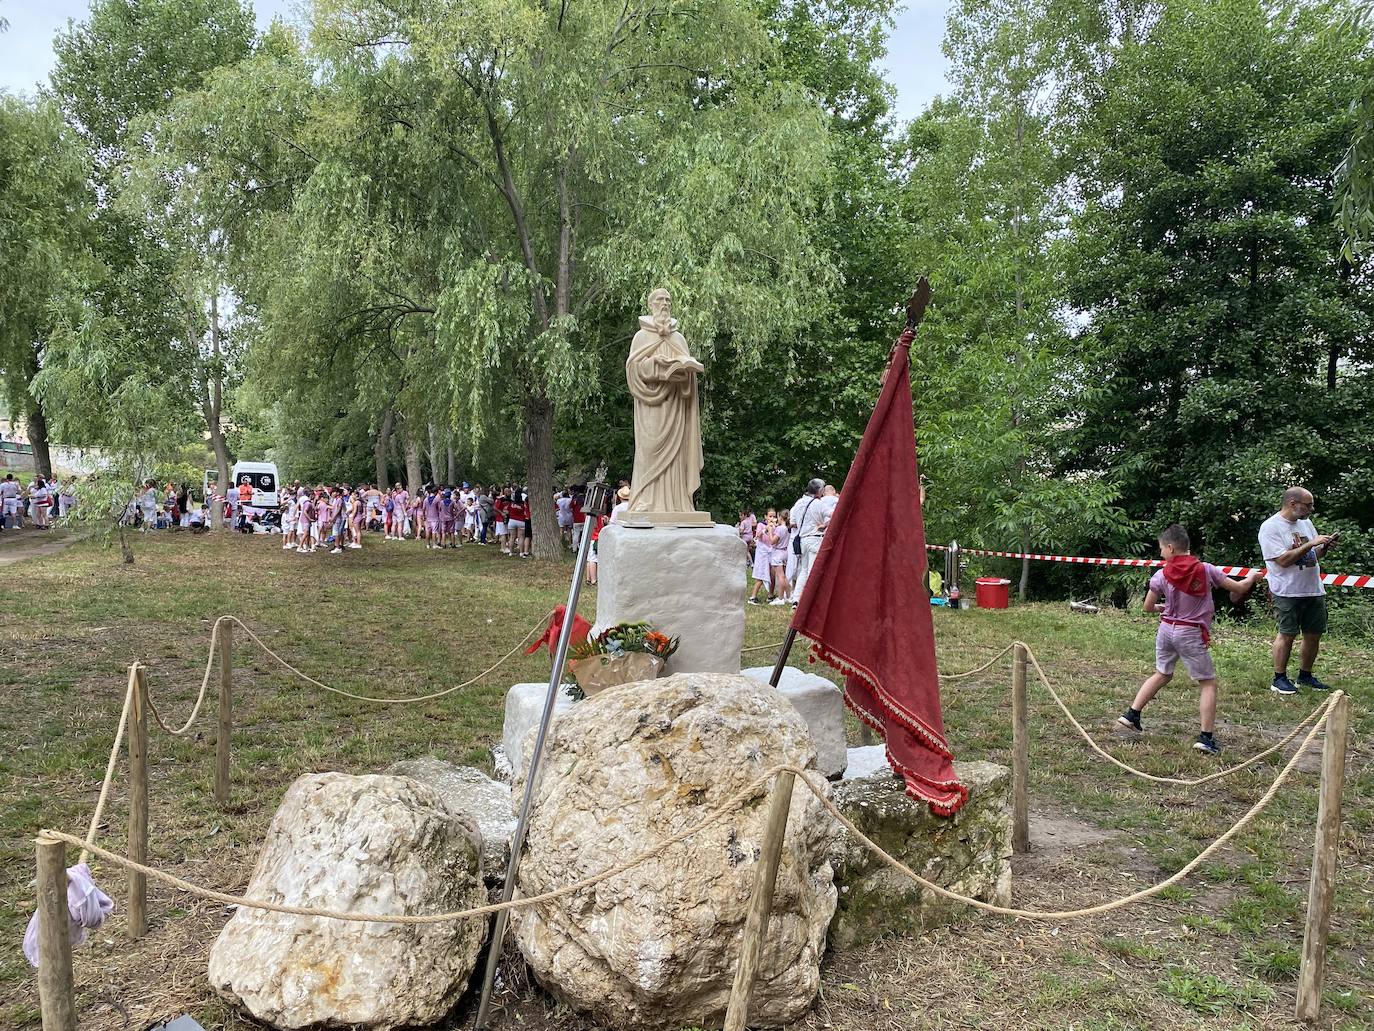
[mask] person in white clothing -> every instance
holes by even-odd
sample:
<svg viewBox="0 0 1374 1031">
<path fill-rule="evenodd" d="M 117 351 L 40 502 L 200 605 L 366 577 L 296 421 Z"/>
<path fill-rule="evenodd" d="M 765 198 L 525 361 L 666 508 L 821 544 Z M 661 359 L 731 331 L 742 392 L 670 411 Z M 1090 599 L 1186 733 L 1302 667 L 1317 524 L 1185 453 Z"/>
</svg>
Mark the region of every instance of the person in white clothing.
<svg viewBox="0 0 1374 1031">
<path fill-rule="evenodd" d="M 795 605 L 799 602 L 806 585 L 813 561 L 820 548 L 824 533 L 838 500 L 834 494 L 826 495 L 826 483 L 818 477 L 808 482 L 805 492 L 791 508 L 790 518 L 800 544 L 796 573 L 790 602 Z"/>
<path fill-rule="evenodd" d="M 0 526 L 6 529 L 17 529 L 20 525 L 20 484 L 14 478 L 13 473 L 7 473 L 3 481 L 0 481 Z"/>
<path fill-rule="evenodd" d="M 1272 648 L 1275 675 L 1270 689 L 1281 695 L 1295 695 L 1302 686 L 1319 692 L 1330 687 L 1314 676 L 1313 669 L 1327 624 L 1327 606 L 1318 559 L 1324 556 L 1336 542 L 1339 534 L 1319 535 L 1310 518 L 1314 508 L 1313 494 L 1301 487 L 1293 486 L 1283 493 L 1281 509 L 1261 525 L 1258 537 L 1268 574 L 1268 582 L 1277 624 L 1277 632 Z M 1300 633 L 1302 637 L 1300 669 L 1296 684 L 1288 677 L 1287 670 L 1294 641 Z"/>
</svg>

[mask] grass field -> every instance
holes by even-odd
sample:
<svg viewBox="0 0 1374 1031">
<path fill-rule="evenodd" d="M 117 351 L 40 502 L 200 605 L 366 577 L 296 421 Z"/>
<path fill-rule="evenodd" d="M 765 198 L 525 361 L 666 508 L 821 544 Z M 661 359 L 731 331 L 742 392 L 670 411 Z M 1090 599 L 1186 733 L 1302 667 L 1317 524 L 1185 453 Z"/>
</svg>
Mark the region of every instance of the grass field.
<svg viewBox="0 0 1374 1031">
<path fill-rule="evenodd" d="M 44 825 L 84 834 L 101 780 L 131 661 L 147 663 L 151 695 L 170 720 L 183 720 L 201 680 L 213 617 L 236 613 L 295 665 L 321 680 L 363 693 L 419 694 L 455 683 L 491 664 L 565 595 L 569 567 L 505 559 L 490 547 L 433 555 L 414 543 L 380 543 L 340 556 L 286 554 L 268 537 L 162 535 L 138 542 L 134 567 L 89 543 L 6 567 L 0 581 L 0 942 L 0 1028 L 37 1028 L 36 982 L 17 947 L 34 900 L 31 836 Z M 1316 806 L 1316 775 L 1301 771 L 1247 832 L 1185 885 L 1140 905 L 1085 921 L 1054 924 L 972 916 L 954 928 L 828 957 L 822 1002 L 799 1028 L 847 1031 L 905 1028 L 1053 1029 L 1278 1028 L 1290 1026 Z M 154 729 L 151 747 L 152 861 L 193 881 L 237 892 L 245 887 L 265 827 L 291 779 L 310 771 L 377 772 L 398 758 L 429 754 L 488 769 L 508 684 L 547 676 L 547 656 L 518 657 L 485 681 L 424 707 L 378 707 L 328 694 L 294 679 L 240 638 L 237 644 L 233 800 L 227 813 L 213 806 L 211 721 L 203 739 L 173 740 Z M 1032 854 L 1014 860 L 1016 902 L 1034 908 L 1068 908 L 1118 897 L 1167 876 L 1212 841 L 1260 796 L 1283 757 L 1195 790 L 1164 787 L 1130 778 L 1093 756 L 1032 684 Z M 1154 621 L 1136 614 L 1075 615 L 1061 605 L 1032 605 L 1005 611 L 935 612 L 941 669 L 971 669 L 1016 637 L 1029 641 L 1083 723 L 1116 753 L 1153 773 L 1197 775 L 1216 765 L 1189 748 L 1196 731 L 1196 695 L 1176 680 L 1146 713 L 1146 736 L 1138 743 L 1116 738 L 1113 720 L 1151 665 Z M 188 1011 L 209 1029 L 253 1027 L 208 993 L 204 960 L 225 910 L 153 885 L 148 937 L 129 944 L 119 915 L 75 954 L 82 1029 L 134 1029 Z M 1353 696 L 1353 729 L 1336 911 L 1321 1027 L 1374 1027 L 1374 770 L 1367 738 L 1374 695 L 1374 647 L 1334 637 L 1325 649 L 1319 671 Z M 1269 627 L 1221 625 L 1213 643 L 1222 682 L 1218 732 L 1227 765 L 1270 744 L 1317 703 L 1310 695 L 1281 700 L 1267 691 Z M 945 715 L 956 756 L 1006 762 L 1009 751 L 1006 663 L 945 689 Z M 511 968 L 496 1027 L 585 1031 L 589 1026 L 533 989 Z M 779 641 L 787 619 L 785 609 L 748 607 L 747 646 Z M 102 844 L 123 850 L 126 813 L 122 781 L 111 800 Z M 117 898 L 123 891 L 119 872 L 96 866 L 96 875 Z M 450 1026 L 469 1026 L 472 1007 L 465 1001 Z"/>
</svg>

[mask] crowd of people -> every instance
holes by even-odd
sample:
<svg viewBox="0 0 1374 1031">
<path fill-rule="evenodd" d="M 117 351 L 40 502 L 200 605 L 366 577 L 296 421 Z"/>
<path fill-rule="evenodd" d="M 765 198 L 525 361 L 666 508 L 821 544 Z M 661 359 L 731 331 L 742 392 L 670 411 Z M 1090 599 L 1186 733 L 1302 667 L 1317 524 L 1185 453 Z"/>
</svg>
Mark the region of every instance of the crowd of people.
<svg viewBox="0 0 1374 1031">
<path fill-rule="evenodd" d="M 736 530 L 748 549 L 753 581 L 747 601 L 751 604 L 796 605 L 804 588 L 813 562 L 834 514 L 839 498 L 838 488 L 818 478 L 810 480 L 803 494 L 789 509 L 768 508 L 760 519 L 751 507 L 741 510 Z"/>
<path fill-rule="evenodd" d="M 65 484 L 56 477 L 32 476 L 27 486 L 10 471 L 0 482 L 0 531 L 23 529 L 26 524 L 38 529 L 45 529 L 51 526 L 54 520 L 65 518 L 74 509 L 77 499 L 75 478 L 70 476 Z"/>
</svg>

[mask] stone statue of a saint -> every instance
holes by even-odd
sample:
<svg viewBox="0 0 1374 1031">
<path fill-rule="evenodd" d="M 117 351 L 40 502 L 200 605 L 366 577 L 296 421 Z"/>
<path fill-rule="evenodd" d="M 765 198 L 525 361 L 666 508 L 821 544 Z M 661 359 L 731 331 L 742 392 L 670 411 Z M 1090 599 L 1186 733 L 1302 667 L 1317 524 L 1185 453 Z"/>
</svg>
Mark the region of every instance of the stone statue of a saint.
<svg viewBox="0 0 1374 1031">
<path fill-rule="evenodd" d="M 628 385 L 634 400 L 635 450 L 630 505 L 619 520 L 627 526 L 712 526 L 711 514 L 693 510 L 693 496 L 699 485 L 703 462 L 696 377 L 704 368 L 692 355 L 671 314 L 671 297 L 667 290 L 659 287 L 648 294 L 649 315 L 639 317 L 640 328 L 634 337 L 626 365 Z"/>
</svg>

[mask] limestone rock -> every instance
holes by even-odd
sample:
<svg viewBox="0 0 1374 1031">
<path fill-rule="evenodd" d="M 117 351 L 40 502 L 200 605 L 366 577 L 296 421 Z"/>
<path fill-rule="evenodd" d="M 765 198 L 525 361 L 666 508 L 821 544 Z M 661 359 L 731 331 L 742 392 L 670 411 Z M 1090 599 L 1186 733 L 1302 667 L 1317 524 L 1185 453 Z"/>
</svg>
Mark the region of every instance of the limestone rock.
<svg viewBox="0 0 1374 1031">
<path fill-rule="evenodd" d="M 513 685 L 506 695 L 502 746 L 515 778 L 522 776 L 525 770 L 535 731 L 539 725 L 546 697 L 548 685 L 546 681 L 542 683 L 525 683 Z M 576 703 L 567 693 L 565 687 L 560 687 L 555 704 L 554 720 Z"/>
<path fill-rule="evenodd" d="M 935 817 L 926 804 L 911 800 L 887 764 L 882 744 L 850 750 L 849 769 L 832 794 L 841 810 L 869 837 L 916 872 L 946 888 L 980 900 L 1007 905 L 1011 894 L 1011 801 L 1009 768 L 982 761 L 955 762 L 955 772 L 971 793 L 967 803 L 952 817 Z M 916 886 L 843 832 L 831 855 L 840 897 L 829 936 L 836 948 L 851 948 L 888 934 L 911 936 L 926 928 L 951 923 L 974 911 Z"/>
<path fill-rule="evenodd" d="M 679 648 L 669 660 L 667 674 L 701 671 L 739 673 L 744 631 L 747 549 L 732 526 L 716 525 L 708 528 L 664 527 L 640 528 L 612 524 L 603 529 L 598 541 L 598 593 L 594 633 L 621 622 L 648 621 L 669 636 L 680 637 Z"/>
<path fill-rule="evenodd" d="M 302 776 L 292 784 L 272 822 L 246 896 L 293 905 L 384 914 L 445 912 L 484 905 L 487 897 L 479 874 L 480 836 L 471 820 L 453 814 L 435 789 L 405 777 L 325 773 Z M 282 1029 L 353 1025 L 379 1031 L 440 1021 L 466 987 L 487 933 L 486 919 L 423 925 L 365 923 L 301 917 L 240 908 L 224 928 L 209 954 L 209 981 L 219 994 L 243 1007 L 254 1019 Z"/>
<path fill-rule="evenodd" d="M 617 687 L 580 703 L 556 723 L 534 803 L 518 888 L 529 897 L 592 874 L 655 847 L 728 801 L 770 767 L 784 761 L 814 769 L 815 754 L 808 729 L 793 707 L 767 686 L 738 675 L 695 673 Z M 512 914 L 518 945 L 539 981 L 566 1002 L 616 1030 L 720 1026 L 732 984 L 767 819 L 769 786 L 727 818 L 642 865 L 573 896 Z M 836 898 L 827 854 L 838 828 L 809 790 L 800 782 L 794 790 L 774 904 L 750 1011 L 750 1026 L 787 1026 L 809 1008 L 818 994 L 820 961 Z"/>
<path fill-rule="evenodd" d="M 433 756 L 397 762 L 387 769 L 386 774 L 410 777 L 435 789 L 454 814 L 473 817 L 482 840 L 482 872 L 488 884 L 503 883 L 509 859 L 510 844 L 517 824 L 510 786 L 487 777 L 480 769 L 454 765 Z"/>
<path fill-rule="evenodd" d="M 825 677 L 789 666 L 783 670 L 778 689 L 797 710 L 807 724 L 817 751 L 817 767 L 825 776 L 833 778 L 845 772 L 847 761 L 847 747 L 845 734 L 843 694 L 837 686 Z M 773 666 L 744 669 L 742 674 L 768 685 L 771 679 Z"/>
</svg>

